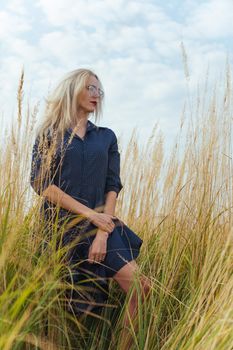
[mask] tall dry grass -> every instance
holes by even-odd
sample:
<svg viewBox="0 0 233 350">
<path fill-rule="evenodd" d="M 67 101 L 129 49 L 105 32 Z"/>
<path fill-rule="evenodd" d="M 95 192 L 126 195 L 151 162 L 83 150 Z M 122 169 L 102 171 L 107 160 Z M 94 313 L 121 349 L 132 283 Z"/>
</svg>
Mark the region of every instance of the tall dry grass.
<svg viewBox="0 0 233 350">
<path fill-rule="evenodd" d="M 135 131 L 126 149 L 122 151 L 121 164 L 121 175 L 124 186 L 117 203 L 117 215 L 144 239 L 138 263 L 142 272 L 151 278 L 153 285 L 151 297 L 145 305 L 139 305 L 138 322 L 140 328 L 136 331 L 132 322 L 130 330 L 134 339 L 134 349 L 180 350 L 229 350 L 233 348 L 233 261 L 232 196 L 232 89 L 230 73 L 227 68 L 223 91 L 221 85 L 197 95 L 195 107 L 184 109 L 180 125 L 180 130 L 170 154 L 165 158 L 163 137 L 155 126 L 147 143 L 139 150 Z M 67 272 L 62 260 L 62 252 L 56 252 L 54 238 L 45 251 L 40 250 L 45 230 L 44 223 L 39 221 L 38 211 L 40 199 L 32 193 L 29 184 L 29 173 L 32 145 L 38 106 L 31 110 L 23 111 L 23 74 L 21 75 L 18 93 L 18 119 L 2 136 L 0 178 L 0 213 L 1 217 L 0 240 L 0 349 L 117 349 L 123 313 L 128 301 L 117 285 L 111 283 L 110 305 L 119 307 L 107 307 L 96 322 L 73 318 L 64 307 L 64 290 L 70 286 L 61 279 L 62 273 Z M 54 227 L 54 237 L 58 233 Z"/>
</svg>

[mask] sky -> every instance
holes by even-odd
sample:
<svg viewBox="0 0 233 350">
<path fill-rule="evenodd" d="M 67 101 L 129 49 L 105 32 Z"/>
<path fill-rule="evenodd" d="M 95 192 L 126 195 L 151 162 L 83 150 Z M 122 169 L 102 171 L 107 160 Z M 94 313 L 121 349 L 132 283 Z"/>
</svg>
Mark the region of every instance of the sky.
<svg viewBox="0 0 233 350">
<path fill-rule="evenodd" d="M 157 123 L 164 137 L 165 143 L 171 144 L 179 128 L 181 115 L 187 96 L 187 90 L 194 96 L 198 85 L 203 83 L 208 69 L 214 83 L 223 75 L 227 58 L 232 66 L 233 44 L 233 0 L 169 0 L 165 1 L 155 0 L 46 0 L 0 0 L 0 115 L 3 123 L 8 124 L 11 118 L 16 112 L 16 97 L 17 87 L 22 67 L 25 71 L 24 102 L 30 101 L 31 105 L 40 102 L 40 119 L 41 117 L 45 98 L 67 72 L 80 67 L 93 69 L 102 81 L 105 92 L 104 115 L 99 125 L 107 126 L 114 130 L 123 144 L 129 139 L 134 128 L 137 127 L 139 143 L 143 144 L 151 134 L 153 128 Z M 184 63 L 184 55 L 187 55 L 187 68 Z"/>
</svg>

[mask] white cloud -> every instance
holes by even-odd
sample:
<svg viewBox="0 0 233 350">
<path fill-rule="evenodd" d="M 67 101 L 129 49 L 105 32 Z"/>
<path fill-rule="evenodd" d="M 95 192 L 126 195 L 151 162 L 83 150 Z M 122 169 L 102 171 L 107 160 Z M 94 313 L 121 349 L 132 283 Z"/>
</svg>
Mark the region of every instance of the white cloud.
<svg viewBox="0 0 233 350">
<path fill-rule="evenodd" d="M 28 10 L 26 6 L 25 0 L 9 0 L 6 5 L 6 9 L 11 11 L 19 15 L 23 16 L 28 14 Z"/>
<path fill-rule="evenodd" d="M 101 27 L 115 20 L 119 20 L 116 15 L 120 8 L 123 10 L 123 1 L 116 1 L 115 4 L 111 1 L 99 0 L 94 1 L 80 0 L 79 1 L 73 0 L 38 0 L 38 7 L 42 9 L 47 17 L 47 19 L 51 25 L 58 26 L 68 26 L 74 24 L 78 26 Z"/>
<path fill-rule="evenodd" d="M 4 11 L 0 11 L 0 24 L 1 22 L 0 29 L 0 38 L 2 39 L 6 39 L 10 37 L 8 36 L 15 35 L 16 32 L 18 36 L 20 34 L 30 30 L 31 29 L 31 25 L 29 20 L 25 22 L 24 18 L 10 12 Z"/>
<path fill-rule="evenodd" d="M 40 52 L 38 48 L 34 45 L 28 44 L 27 40 L 15 37 L 14 39 L 8 42 L 8 50 L 12 55 L 16 55 L 18 59 L 21 63 L 26 65 L 35 60 L 40 59 Z"/>
<path fill-rule="evenodd" d="M 194 37 L 210 39 L 216 39 L 225 38 L 229 36 L 232 37 L 233 35 L 233 0 L 210 0 L 197 5 L 193 10 L 188 19 L 186 24 L 187 26 L 187 33 L 190 37 Z"/>
</svg>

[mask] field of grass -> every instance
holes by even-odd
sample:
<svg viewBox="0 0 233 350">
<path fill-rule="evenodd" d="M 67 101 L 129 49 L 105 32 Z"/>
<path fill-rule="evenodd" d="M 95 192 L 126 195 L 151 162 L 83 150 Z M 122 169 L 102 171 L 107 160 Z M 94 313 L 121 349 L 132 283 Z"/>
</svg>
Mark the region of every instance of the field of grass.
<svg viewBox="0 0 233 350">
<path fill-rule="evenodd" d="M 139 148 L 134 133 L 121 158 L 121 176 L 124 187 L 118 198 L 116 214 L 144 240 L 138 262 L 141 271 L 151 279 L 153 288 L 150 299 L 139 307 L 138 319 L 139 329 L 135 331 L 133 324 L 130 330 L 134 339 L 133 349 L 147 350 L 233 350 L 233 244 L 232 209 L 233 205 L 232 166 L 232 89 L 230 75 L 228 70 L 221 88 L 217 86 L 210 92 L 207 88 L 193 100 L 189 99 L 180 122 L 180 132 L 168 157 L 164 155 L 163 138 L 155 127 L 150 138 L 143 148 Z M 0 161 L 0 349 L 6 350 L 37 349 L 116 349 L 124 310 L 128 299 L 113 281 L 108 305 L 98 319 L 77 319 L 67 312 L 64 306 L 64 291 L 70 287 L 61 277 L 68 272 L 63 260 L 63 251 L 55 250 L 56 227 L 53 228 L 53 237 L 46 250 L 41 249 L 45 231 L 44 223 L 39 220 L 39 206 L 41 199 L 33 193 L 29 183 L 29 173 L 32 145 L 37 114 L 37 106 L 27 110 L 22 109 L 23 93 L 23 74 L 18 91 L 18 117 L 9 129 L 2 131 Z"/>
</svg>

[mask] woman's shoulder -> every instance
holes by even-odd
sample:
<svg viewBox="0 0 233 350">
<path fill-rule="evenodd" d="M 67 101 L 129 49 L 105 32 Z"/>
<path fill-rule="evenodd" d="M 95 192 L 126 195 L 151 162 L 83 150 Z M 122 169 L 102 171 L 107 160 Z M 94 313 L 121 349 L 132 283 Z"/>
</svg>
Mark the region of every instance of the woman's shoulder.
<svg viewBox="0 0 233 350">
<path fill-rule="evenodd" d="M 114 131 L 112 131 L 114 130 L 106 126 L 98 126 L 99 129 L 103 130 L 104 133 L 110 135 L 111 137 L 115 137 L 116 135 Z"/>
<path fill-rule="evenodd" d="M 106 140 L 108 140 L 109 145 L 113 144 L 117 142 L 117 138 L 116 134 L 113 130 L 113 129 L 110 128 L 105 126 L 101 126 L 100 128 L 100 132 L 103 136 L 102 137 Z"/>
</svg>

